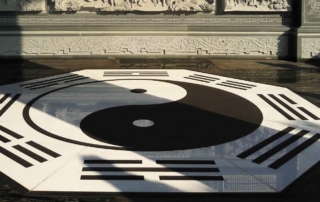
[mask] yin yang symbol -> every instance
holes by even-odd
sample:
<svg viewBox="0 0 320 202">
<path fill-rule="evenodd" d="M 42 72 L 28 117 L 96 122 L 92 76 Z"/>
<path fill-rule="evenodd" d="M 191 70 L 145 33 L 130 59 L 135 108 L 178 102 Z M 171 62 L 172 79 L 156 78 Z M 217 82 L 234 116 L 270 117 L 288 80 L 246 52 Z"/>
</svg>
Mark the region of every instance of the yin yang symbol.
<svg viewBox="0 0 320 202">
<path fill-rule="evenodd" d="M 217 145 L 232 141 L 248 135 L 257 129 L 262 122 L 263 118 L 262 114 L 258 107 L 251 102 L 235 94 L 220 89 L 186 82 L 162 80 L 114 80 L 112 81 L 101 81 L 75 85 L 54 90 L 41 95 L 30 101 L 25 108 L 23 114 L 26 122 L 33 128 L 43 134 L 66 142 L 100 148 L 139 151 L 166 151 L 191 149 Z"/>
</svg>

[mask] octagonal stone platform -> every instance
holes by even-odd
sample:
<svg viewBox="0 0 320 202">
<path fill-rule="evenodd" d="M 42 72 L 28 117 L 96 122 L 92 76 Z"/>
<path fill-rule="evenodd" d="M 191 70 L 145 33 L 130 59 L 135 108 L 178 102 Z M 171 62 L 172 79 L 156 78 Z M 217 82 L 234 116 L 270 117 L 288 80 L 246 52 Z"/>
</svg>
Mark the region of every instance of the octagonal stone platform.
<svg viewBox="0 0 320 202">
<path fill-rule="evenodd" d="M 123 193 L 276 193 L 283 190 L 319 161 L 320 157 L 319 133 L 320 111 L 317 107 L 285 88 L 229 78 L 187 70 L 95 70 L 91 69 L 8 85 L 0 86 L 0 165 L 1 177 L 14 181 L 26 194 L 33 195 Z"/>
</svg>

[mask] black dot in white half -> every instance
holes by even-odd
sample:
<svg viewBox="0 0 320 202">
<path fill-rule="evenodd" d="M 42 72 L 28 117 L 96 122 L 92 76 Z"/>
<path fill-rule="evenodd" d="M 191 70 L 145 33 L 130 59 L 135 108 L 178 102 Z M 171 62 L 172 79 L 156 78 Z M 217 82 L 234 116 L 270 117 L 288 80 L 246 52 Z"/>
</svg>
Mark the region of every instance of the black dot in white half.
<svg viewBox="0 0 320 202">
<path fill-rule="evenodd" d="M 144 93 L 148 91 L 144 89 L 143 89 L 133 89 L 129 92 L 136 93 Z"/>
<path fill-rule="evenodd" d="M 135 125 L 135 126 L 144 128 L 153 126 L 154 124 L 154 122 L 150 120 L 146 119 L 139 119 L 134 121 L 133 120 L 133 125 Z"/>
</svg>

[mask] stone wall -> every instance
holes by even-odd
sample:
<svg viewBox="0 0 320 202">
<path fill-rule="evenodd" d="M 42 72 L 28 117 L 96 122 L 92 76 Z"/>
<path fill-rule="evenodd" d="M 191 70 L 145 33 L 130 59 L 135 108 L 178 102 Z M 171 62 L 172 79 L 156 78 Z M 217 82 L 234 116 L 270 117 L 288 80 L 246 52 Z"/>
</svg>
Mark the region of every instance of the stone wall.
<svg viewBox="0 0 320 202">
<path fill-rule="evenodd" d="M 281 58 L 294 59 L 298 54 L 300 58 L 319 57 L 319 37 L 306 36 L 296 30 L 297 23 L 295 17 L 300 7 L 297 1 L 287 0 L 0 0 L 0 57 L 89 57 L 108 57 L 117 58 L 126 57 L 157 58 L 186 57 L 195 58 L 199 57 L 220 58 Z M 304 25 L 318 23 L 317 18 L 319 10 L 317 6 L 318 0 L 307 0 L 300 3 L 310 12 L 304 13 L 306 21 Z M 298 50 L 294 51 L 291 47 L 295 41 L 295 36 L 303 36 L 296 46 Z"/>
</svg>

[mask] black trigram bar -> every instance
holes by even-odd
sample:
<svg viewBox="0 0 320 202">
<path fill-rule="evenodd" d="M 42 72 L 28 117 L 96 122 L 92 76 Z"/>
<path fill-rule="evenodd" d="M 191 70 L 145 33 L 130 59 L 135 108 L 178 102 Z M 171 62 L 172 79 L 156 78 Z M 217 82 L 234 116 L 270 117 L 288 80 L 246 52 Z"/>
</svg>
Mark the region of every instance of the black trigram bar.
<svg viewBox="0 0 320 202">
<path fill-rule="evenodd" d="M 30 90 L 34 90 L 44 88 L 51 86 L 58 85 L 58 82 L 64 81 L 64 83 L 66 83 L 78 80 L 86 79 L 89 77 L 85 77 L 78 75 L 72 75 L 70 76 L 62 77 L 54 79 L 50 79 L 43 81 L 36 82 L 27 84 L 21 85 L 22 86 L 29 89 Z"/>
<path fill-rule="evenodd" d="M 226 82 L 222 82 L 216 85 L 220 85 L 223 86 L 237 89 L 242 90 L 248 90 L 254 87 L 257 87 L 254 85 L 248 84 L 237 82 L 232 81 L 228 80 Z"/>
<path fill-rule="evenodd" d="M 223 84 L 236 87 L 241 88 L 249 89 L 253 88 L 253 87 L 241 84 L 237 84 L 230 82 L 226 81 L 228 82 L 222 82 L 222 84 Z"/>
<path fill-rule="evenodd" d="M 320 118 L 315 115 L 303 107 L 298 107 L 298 109 L 299 109 L 306 114 L 311 117 L 315 120 L 320 120 Z"/>
<path fill-rule="evenodd" d="M 62 80 L 66 80 L 65 79 L 61 79 L 59 80 L 47 82 L 45 82 L 37 83 L 32 85 L 24 86 L 26 88 L 34 88 L 42 86 L 46 86 L 46 85 L 50 86 L 52 84 L 58 84 L 56 83 Z"/>
<path fill-rule="evenodd" d="M 34 85 L 39 85 L 51 83 L 65 80 L 69 79 L 80 76 L 78 75 L 71 75 L 67 76 L 57 78 L 49 79 L 48 79 L 41 81 L 30 83 L 19 85 L 23 87 L 29 88 Z"/>
<path fill-rule="evenodd" d="M 162 180 L 190 180 L 207 181 L 222 181 L 224 180 L 223 176 L 159 176 L 159 179 Z"/>
<path fill-rule="evenodd" d="M 0 141 L 4 142 L 5 143 L 10 142 L 10 140 L 5 137 L 1 135 L 0 136 Z"/>
<path fill-rule="evenodd" d="M 142 164 L 142 160 L 86 160 L 85 159 L 84 164 Z"/>
<path fill-rule="evenodd" d="M 47 154 L 55 158 L 60 157 L 61 155 L 56 153 L 56 152 L 53 151 L 38 144 L 32 141 L 27 142 L 25 143 Z"/>
<path fill-rule="evenodd" d="M 210 83 L 211 81 L 213 82 L 219 80 L 219 79 L 211 77 L 204 76 L 196 74 L 192 75 L 191 75 L 187 77 L 183 77 L 187 79 L 196 80 L 201 82 Z"/>
<path fill-rule="evenodd" d="M 267 98 L 263 95 L 262 94 L 258 94 L 258 96 L 266 102 L 277 111 L 287 118 L 289 120 L 295 120 L 295 119 L 279 107 L 275 104 L 272 102 Z"/>
<path fill-rule="evenodd" d="M 233 83 L 235 85 L 247 86 L 251 88 L 254 87 L 256 87 L 256 85 L 247 84 L 245 83 L 238 82 L 227 80 L 228 83 Z"/>
<path fill-rule="evenodd" d="M 218 78 L 210 77 L 202 75 L 196 74 L 192 75 L 195 76 L 200 77 L 213 80 L 221 80 Z"/>
<path fill-rule="evenodd" d="M 208 81 L 206 82 L 214 81 L 212 82 L 219 80 L 218 78 L 211 77 L 199 75 L 200 74 L 194 74 L 187 77 L 185 77 L 183 78 L 189 79 L 203 81 Z"/>
<path fill-rule="evenodd" d="M 233 88 L 241 90 L 249 90 L 247 88 L 243 88 L 236 86 L 231 85 L 227 83 L 221 82 L 223 83 L 220 83 L 216 84 L 221 86 Z"/>
<path fill-rule="evenodd" d="M 0 104 L 1 104 L 12 94 L 5 94 L 0 100 Z"/>
<path fill-rule="evenodd" d="M 46 85 L 40 84 L 41 85 L 37 84 L 39 85 L 30 86 L 30 87 L 31 88 L 27 87 L 28 88 L 31 90 L 39 89 L 44 88 L 51 86 L 57 85 L 59 84 L 55 81 L 56 82 L 47 83 Z M 64 83 L 67 83 L 79 80 L 87 79 L 89 77 L 78 76 L 76 77 L 74 77 L 65 79 L 61 80 L 63 79 L 59 80 L 60 81 L 64 81 Z"/>
<path fill-rule="evenodd" d="M 34 165 L 28 162 L 16 155 L 7 150 L 2 147 L 0 147 L 0 154 L 2 153 L 4 155 L 17 163 L 27 168 L 32 166 Z"/>
<path fill-rule="evenodd" d="M 40 163 L 47 161 L 46 159 L 31 151 L 19 145 L 16 145 L 12 147 L 14 148 L 28 156 L 38 161 L 38 162 L 42 162 Z"/>
<path fill-rule="evenodd" d="M 211 160 L 156 160 L 156 163 L 159 164 L 180 164 L 178 165 L 183 164 L 196 164 L 194 165 L 201 164 L 215 164 L 215 161 Z"/>
<path fill-rule="evenodd" d="M 237 156 L 239 158 L 245 159 L 246 158 L 252 154 L 256 152 L 269 144 L 279 139 L 290 132 L 296 128 L 290 127 L 289 127 L 285 129 L 268 138 L 256 145 L 245 151 Z"/>
<path fill-rule="evenodd" d="M 52 84 L 44 85 L 36 87 L 30 88 L 28 89 L 30 90 L 34 90 L 48 87 L 56 85 L 58 85 L 58 83 L 54 83 Z"/>
<path fill-rule="evenodd" d="M 107 74 L 132 74 L 136 73 L 143 74 L 166 74 L 169 72 L 165 71 L 112 71 L 108 72 L 104 72 L 105 76 Z"/>
<path fill-rule="evenodd" d="M 123 168 L 115 167 L 84 167 L 82 171 L 91 171 L 110 172 L 219 172 L 219 169 L 217 168 L 192 168 L 174 167 L 165 167 L 161 168 L 145 167 L 121 167 Z"/>
<path fill-rule="evenodd" d="M 283 142 L 279 144 L 265 153 L 253 160 L 252 162 L 259 164 L 263 162 L 272 156 L 288 146 L 302 137 L 308 133 L 310 132 L 308 131 L 303 130 L 301 131 L 295 135 L 294 135 Z"/>
<path fill-rule="evenodd" d="M 2 116 L 11 106 L 21 95 L 22 94 L 17 94 L 0 110 L 0 116 Z"/>
<path fill-rule="evenodd" d="M 82 175 L 81 178 L 81 180 L 144 180 L 144 176 L 132 175 Z"/>
<path fill-rule="evenodd" d="M 302 120 L 307 120 L 307 118 L 302 115 L 295 110 L 291 107 L 275 96 L 276 95 L 269 94 L 270 97 L 280 104 L 287 109 L 292 113 L 298 117 Z"/>
<path fill-rule="evenodd" d="M 104 77 L 113 77 L 117 76 L 126 77 L 137 77 L 150 76 L 154 76 L 158 77 L 161 76 L 165 76 L 166 77 L 170 75 L 164 74 L 146 74 L 140 75 L 142 74 L 138 75 L 122 75 L 118 74 L 120 75 L 104 75 Z"/>
<path fill-rule="evenodd" d="M 197 78 L 183 77 L 186 79 L 194 80 L 206 83 L 210 83 L 210 81 L 204 80 Z"/>
<path fill-rule="evenodd" d="M 4 127 L 0 125 L 0 130 L 13 137 L 17 139 L 20 139 L 24 137 L 12 131 L 7 128 Z"/>
<path fill-rule="evenodd" d="M 279 94 L 280 98 L 281 97 L 291 104 L 297 104 L 297 103 L 290 99 L 290 98 L 283 94 Z"/>
<path fill-rule="evenodd" d="M 169 76 L 167 71 L 113 71 L 109 72 L 104 72 L 104 76 L 130 76 L 134 77 L 145 76 Z"/>
<path fill-rule="evenodd" d="M 80 80 L 87 79 L 89 78 L 87 77 L 81 77 L 79 78 L 73 79 L 65 81 L 64 83 L 68 83 Z"/>
<path fill-rule="evenodd" d="M 279 159 L 274 162 L 267 167 L 269 167 L 275 169 L 277 169 L 296 156 L 303 151 L 316 142 L 320 139 L 320 134 L 317 134 L 308 139 L 304 142 L 286 154 Z"/>
</svg>

